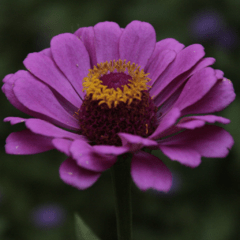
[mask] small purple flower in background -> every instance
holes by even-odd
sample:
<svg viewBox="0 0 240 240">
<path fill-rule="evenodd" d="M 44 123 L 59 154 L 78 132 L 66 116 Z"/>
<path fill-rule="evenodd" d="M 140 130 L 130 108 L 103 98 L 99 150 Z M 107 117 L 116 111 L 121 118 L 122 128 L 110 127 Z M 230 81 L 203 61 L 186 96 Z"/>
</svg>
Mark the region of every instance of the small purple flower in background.
<svg viewBox="0 0 240 240">
<path fill-rule="evenodd" d="M 226 25 L 224 21 L 222 16 L 218 12 L 211 10 L 205 10 L 196 14 L 192 19 L 190 25 L 191 35 L 192 33 L 193 37 L 199 40 L 207 40 L 219 37 L 221 30 L 226 27 L 224 26 Z"/>
<path fill-rule="evenodd" d="M 217 45 L 225 49 L 231 49 L 235 47 L 238 40 L 237 34 L 233 28 L 229 28 L 224 20 L 224 17 L 219 13 L 215 10 L 209 10 L 211 9 L 208 10 L 200 11 L 191 19 L 190 24 L 190 33 L 194 39 L 198 40 L 199 41 L 211 41 L 215 43 Z"/>
<path fill-rule="evenodd" d="M 66 216 L 66 214 L 63 208 L 58 205 L 51 204 L 49 205 L 44 205 L 36 207 L 32 212 L 30 217 L 31 223 L 35 226 L 39 228 L 52 228 L 57 227 L 64 223 Z"/>
<path fill-rule="evenodd" d="M 170 159 L 190 167 L 197 167 L 201 162 L 201 157 L 218 158 L 226 157 L 234 142 L 230 134 L 221 127 L 212 124 L 216 122 L 228 124 L 231 120 L 210 113 L 221 111 L 227 107 L 235 98 L 233 86 L 230 80 L 224 77 L 224 73 L 220 70 L 216 70 L 210 67 L 216 60 L 212 57 L 204 58 L 205 53 L 202 45 L 194 44 L 186 47 L 174 39 L 169 38 L 156 42 L 156 34 L 154 29 L 148 22 L 132 21 L 124 29 L 114 22 L 101 22 L 92 27 L 84 27 L 77 30 L 74 34 L 66 33 L 52 37 L 50 48 L 37 53 L 30 53 L 24 61 L 26 69 L 6 76 L 3 80 L 4 84 L 2 89 L 10 102 L 18 109 L 34 118 L 7 117 L 4 121 L 8 121 L 12 124 L 24 122 L 27 129 L 19 132 L 11 133 L 6 140 L 5 151 L 10 154 L 34 154 L 54 149 L 64 152 L 68 157 L 60 166 L 60 176 L 63 181 L 79 189 L 85 189 L 93 185 L 104 171 L 110 168 L 116 163 L 119 156 L 129 152 L 132 153 L 131 166 L 131 176 L 136 185 L 142 190 L 146 190 L 150 188 L 165 192 L 170 190 L 172 183 L 172 175 L 166 165 L 159 159 L 151 154 L 151 150 L 160 150 Z"/>
</svg>

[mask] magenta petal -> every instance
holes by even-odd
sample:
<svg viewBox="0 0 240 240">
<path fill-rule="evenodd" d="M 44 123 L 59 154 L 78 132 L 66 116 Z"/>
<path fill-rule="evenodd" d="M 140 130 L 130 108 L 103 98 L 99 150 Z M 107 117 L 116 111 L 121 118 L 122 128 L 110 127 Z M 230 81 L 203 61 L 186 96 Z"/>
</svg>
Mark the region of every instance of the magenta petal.
<svg viewBox="0 0 240 240">
<path fill-rule="evenodd" d="M 74 34 L 83 42 L 87 50 L 90 57 L 91 68 L 93 68 L 94 64 L 95 66 L 97 65 L 96 52 L 94 40 L 94 32 L 93 27 L 82 27 L 84 28 L 79 28 Z"/>
<path fill-rule="evenodd" d="M 70 151 L 73 159 L 75 159 L 78 165 L 86 169 L 98 172 L 100 172 L 104 171 L 108 169 L 116 162 L 117 158 L 116 156 L 112 156 L 104 154 L 100 154 L 90 145 L 86 142 L 81 140 L 75 140 L 72 144 L 70 148 Z"/>
<path fill-rule="evenodd" d="M 180 93 L 179 94 L 179 90 L 183 91 L 182 90 L 185 81 L 186 82 L 187 81 L 189 77 L 193 76 L 194 74 L 210 65 L 211 65 L 216 61 L 214 60 L 216 59 L 208 57 L 210 58 L 204 58 L 198 61 L 195 66 L 186 72 L 182 74 L 177 77 L 168 85 L 162 90 L 158 89 L 156 93 L 157 97 L 154 97 L 154 102 L 157 107 L 161 106 L 162 108 L 162 105 L 165 109 L 163 112 L 161 108 L 162 114 L 174 105 L 169 103 L 171 102 L 170 98 L 174 98 L 176 101 L 177 99 L 175 96 L 179 97 Z M 170 107 L 166 107 L 167 104 Z"/>
<path fill-rule="evenodd" d="M 81 101 L 82 102 L 80 98 L 74 90 L 72 86 L 66 78 L 59 70 L 53 61 L 53 60 L 43 54 L 39 53 L 30 53 L 24 61 L 24 64 L 27 69 L 35 76 L 57 91 L 57 92 L 71 103 L 77 108 L 81 105 Z"/>
<path fill-rule="evenodd" d="M 54 148 L 51 142 L 52 138 L 47 137 L 38 135 L 33 133 L 26 129 L 25 130 L 18 132 L 14 132 L 9 135 L 6 140 L 5 151 L 9 154 L 21 154 L 25 155 L 30 154 L 35 154 L 43 152 L 50 150 Z"/>
<path fill-rule="evenodd" d="M 66 131 L 55 126 L 43 120 L 37 119 L 27 119 L 16 117 L 8 117 L 4 119 L 4 122 L 10 121 L 12 125 L 20 123 L 25 122 L 27 128 L 32 132 L 46 137 L 55 138 L 52 141 L 53 146 L 58 150 L 64 153 L 69 156 L 70 156 L 70 146 L 74 139 L 80 139 L 84 140 L 85 138 L 84 136 L 70 132 Z"/>
<path fill-rule="evenodd" d="M 212 87 L 216 82 L 217 80 L 214 70 L 212 68 L 208 67 L 203 69 L 199 71 L 190 78 L 184 87 L 178 99 L 174 105 L 174 106 L 179 108 L 181 110 L 193 104 L 202 98 Z"/>
<path fill-rule="evenodd" d="M 53 59 L 52 54 L 50 48 L 47 48 L 39 52 L 40 53 L 52 59 Z"/>
<path fill-rule="evenodd" d="M 172 176 L 170 171 L 169 170 L 162 161 L 153 155 L 150 154 L 146 152 L 140 151 L 133 154 L 131 165 L 131 172 L 132 178 L 134 182 L 137 186 L 140 189 L 144 191 L 150 188 L 166 192 L 170 190 L 172 183 Z"/>
<path fill-rule="evenodd" d="M 15 74 L 9 74 L 5 76 L 2 81 L 4 82 L 2 83 L 5 83 L 9 81 L 9 79 Z"/>
<path fill-rule="evenodd" d="M 214 64 L 216 61 L 215 59 L 211 57 L 206 57 L 208 58 L 202 58 L 194 67 L 191 71 L 190 70 L 191 75 L 188 75 L 188 77 L 196 73 L 200 70 L 202 70 L 202 69 Z M 215 71 L 216 73 L 216 70 Z"/>
<path fill-rule="evenodd" d="M 178 42 L 176 39 L 171 38 L 167 38 L 165 39 L 164 39 L 156 43 L 156 45 L 153 55 L 154 53 L 154 55 L 159 53 L 159 52 L 167 49 L 175 51 L 177 53 L 181 51 L 184 47 L 184 45 L 183 44 Z"/>
<path fill-rule="evenodd" d="M 221 79 L 223 80 L 218 80 L 216 83 L 204 97 L 200 100 L 194 104 L 183 110 L 182 114 L 185 115 L 192 114 L 197 113 L 195 114 L 209 113 L 223 110 L 225 108 L 235 99 L 236 95 L 234 92 L 234 89 L 232 84 L 230 80 L 228 80 L 225 78 Z"/>
<path fill-rule="evenodd" d="M 53 56 L 54 60 L 60 69 L 65 75 L 72 85 L 78 94 L 83 98 L 84 94 L 82 91 L 83 88 L 82 83 L 83 78 L 87 76 L 90 68 L 90 61 L 88 53 L 82 41 L 79 40 L 76 35 L 68 33 L 64 33 L 56 36 L 51 40 L 51 49 Z"/>
<path fill-rule="evenodd" d="M 230 122 L 230 120 L 226 118 L 219 116 L 211 115 L 207 115 L 205 116 L 194 116 L 184 117 L 178 122 L 177 127 L 188 129 L 194 129 L 200 127 L 202 127 L 206 122 L 211 123 L 219 122 L 225 124 L 231 123 Z"/>
<path fill-rule="evenodd" d="M 119 137 L 120 137 L 122 142 L 122 146 L 127 148 L 129 150 L 127 151 L 133 152 L 137 151 L 144 147 L 155 147 L 159 144 L 153 140 L 146 138 L 144 138 L 140 136 L 127 133 L 118 133 Z"/>
<path fill-rule="evenodd" d="M 220 70 L 216 69 L 218 70 L 215 70 L 215 74 L 218 80 L 219 79 L 223 79 L 224 75 L 224 72 Z"/>
<path fill-rule="evenodd" d="M 149 91 L 150 91 L 151 96 L 157 96 L 171 81 L 191 68 L 205 55 L 204 50 L 202 46 L 198 44 L 194 44 L 187 47 L 178 53 L 175 59 L 163 73 L 159 77 L 155 82 L 153 86 Z"/>
<path fill-rule="evenodd" d="M 95 39 L 96 55 L 98 64 L 99 63 L 112 60 L 116 60 L 116 62 L 119 58 L 119 39 L 121 35 L 122 32 L 118 24 L 113 22 L 100 22 L 94 26 Z"/>
<path fill-rule="evenodd" d="M 191 130 L 186 130 L 172 137 L 163 140 L 159 145 L 160 149 L 167 155 L 166 148 L 164 151 L 164 146 L 166 146 L 173 151 L 176 146 L 180 150 L 182 148 L 186 150 L 198 152 L 201 156 L 206 157 L 221 158 L 226 157 L 229 151 L 234 143 L 232 136 L 226 131 L 222 128 L 217 126 L 211 125 L 205 125 L 205 126 Z M 178 159 L 172 159 L 175 160 L 180 160 Z M 187 159 L 184 161 L 188 161 Z"/>
<path fill-rule="evenodd" d="M 183 89 L 184 85 L 182 85 L 173 93 L 171 93 L 170 85 L 168 89 L 165 89 L 168 91 L 163 91 L 162 94 L 158 95 L 158 97 L 154 99 L 154 102 L 157 107 L 159 107 L 159 112 L 161 115 L 165 115 L 168 112 L 173 108 L 175 102 L 176 102 L 180 95 Z"/>
<path fill-rule="evenodd" d="M 61 138 L 76 139 L 80 139 L 84 140 L 86 138 L 81 135 L 66 131 L 57 127 L 50 123 L 40 119 L 27 119 L 25 125 L 26 123 L 26 127 L 36 134 L 43 135 L 48 137 Z"/>
<path fill-rule="evenodd" d="M 180 112 L 178 108 L 172 108 L 166 115 L 161 118 L 159 125 L 155 131 L 154 131 L 152 135 L 149 136 L 149 139 L 156 139 L 161 137 L 161 135 L 163 135 L 166 130 L 175 124 L 177 120 L 180 116 Z"/>
<path fill-rule="evenodd" d="M 57 138 L 52 140 L 52 144 L 53 144 L 55 148 L 61 152 L 65 153 L 68 156 L 72 155 L 70 153 L 70 147 L 73 141 L 68 139 L 65 139 Z"/>
<path fill-rule="evenodd" d="M 67 184 L 71 185 L 71 186 L 75 187 L 80 190 L 83 190 L 90 187 L 91 186 L 97 181 L 101 174 L 84 169 L 78 166 L 74 160 L 70 158 L 68 158 L 62 163 L 59 169 L 60 178 Z"/>
<path fill-rule="evenodd" d="M 26 119 L 18 117 L 8 117 L 4 119 L 4 122 L 10 122 L 12 126 L 13 125 L 25 122 L 26 127 L 32 132 L 36 134 L 42 135 L 47 137 L 58 138 L 63 138 L 75 140 L 76 139 L 86 140 L 86 136 L 85 138 L 84 136 L 61 129 L 46 121 L 39 119 Z"/>
<path fill-rule="evenodd" d="M 149 74 L 149 78 L 152 80 L 147 84 L 152 85 L 153 85 L 156 80 L 176 57 L 176 53 L 174 51 L 170 50 L 165 50 L 160 53 L 161 54 L 156 55 L 156 56 L 151 63 L 148 68 L 147 73 L 151 73 Z"/>
<path fill-rule="evenodd" d="M 19 101 L 16 97 L 14 93 L 13 89 L 15 85 L 15 82 L 18 78 L 23 77 L 27 77 L 31 75 L 26 71 L 22 70 L 20 70 L 14 74 L 8 75 L 4 79 L 4 85 L 2 86 L 2 90 L 11 104 L 19 110 L 29 115 L 33 116 L 35 114 L 27 108 L 21 103 Z"/>
<path fill-rule="evenodd" d="M 35 77 L 30 76 L 27 78 L 19 78 L 15 83 L 14 92 L 18 100 L 26 107 L 32 111 L 35 111 L 50 118 L 55 124 L 71 129 L 79 129 L 78 121 L 72 116 L 67 112 L 65 110 L 60 104 L 51 90 L 44 84 L 34 78 Z"/>
<path fill-rule="evenodd" d="M 168 145 L 170 146 L 164 145 L 160 145 L 160 148 L 162 152 L 172 160 L 180 162 L 182 164 L 193 168 L 199 166 L 199 165 L 201 162 L 201 155 L 195 150 L 190 148 L 190 147 L 183 145 Z"/>
<path fill-rule="evenodd" d="M 133 63 L 133 62 L 141 66 L 142 69 L 144 69 L 148 61 L 148 60 L 151 56 L 155 47 L 156 41 L 156 34 L 154 29 L 151 24 L 145 22 L 135 21 L 134 21 L 129 24 L 128 24 L 124 30 L 120 39 L 119 45 L 119 49 L 120 59 L 124 60 L 125 59 L 130 62 Z"/>
<path fill-rule="evenodd" d="M 22 118 L 18 117 L 8 117 L 3 120 L 5 122 L 10 122 L 11 125 L 15 125 L 16 124 L 25 122 L 27 119 Z"/>
<path fill-rule="evenodd" d="M 176 54 L 184 48 L 184 45 L 180 43 L 176 40 L 171 38 L 166 38 L 168 39 L 164 39 L 156 43 L 155 48 L 152 55 L 149 60 L 145 68 L 146 73 L 147 72 L 152 72 L 149 70 L 149 66 L 153 63 L 154 63 L 154 59 L 155 59 L 162 54 L 163 51 L 170 51 L 175 53 Z"/>
<path fill-rule="evenodd" d="M 93 148 L 97 153 L 102 154 L 108 154 L 116 156 L 121 155 L 127 152 L 128 152 L 128 148 L 127 147 L 119 146 L 121 147 L 116 146 L 104 145 L 94 145 Z"/>
</svg>

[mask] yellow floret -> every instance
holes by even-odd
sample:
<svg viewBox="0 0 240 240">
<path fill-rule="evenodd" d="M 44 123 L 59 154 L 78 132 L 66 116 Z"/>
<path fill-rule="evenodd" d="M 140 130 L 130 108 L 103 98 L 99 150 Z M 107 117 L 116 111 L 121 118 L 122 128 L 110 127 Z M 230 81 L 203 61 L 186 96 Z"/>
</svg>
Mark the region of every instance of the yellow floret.
<svg viewBox="0 0 240 240">
<path fill-rule="evenodd" d="M 90 68 L 88 76 L 83 79 L 83 91 L 86 91 L 87 96 L 92 95 L 92 100 L 100 100 L 98 104 L 99 105 L 106 103 L 110 109 L 113 103 L 114 107 L 116 107 L 120 101 L 124 102 L 125 104 L 127 101 L 129 106 L 133 100 L 133 99 L 137 99 L 141 100 L 142 95 L 141 91 L 146 90 L 151 86 L 145 84 L 151 80 L 151 79 L 146 76 L 150 75 L 142 70 L 140 72 L 140 66 L 134 63 L 131 64 L 130 62 L 126 63 L 126 60 L 122 61 L 121 59 L 117 61 L 114 60 L 109 62 L 107 61 L 103 63 L 98 64 L 91 69 Z M 105 85 L 103 85 L 100 79 L 102 76 L 112 72 L 118 72 L 118 73 L 122 72 L 128 74 L 133 79 L 128 79 L 129 83 L 123 86 L 123 91 L 119 88 L 115 89 L 113 88 L 109 88 Z"/>
</svg>

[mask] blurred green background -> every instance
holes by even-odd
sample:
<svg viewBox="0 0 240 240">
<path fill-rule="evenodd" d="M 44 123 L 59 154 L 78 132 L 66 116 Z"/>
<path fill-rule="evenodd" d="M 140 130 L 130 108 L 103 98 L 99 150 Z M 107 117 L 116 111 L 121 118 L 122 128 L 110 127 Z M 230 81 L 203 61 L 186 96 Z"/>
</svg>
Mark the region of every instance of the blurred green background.
<svg viewBox="0 0 240 240">
<path fill-rule="evenodd" d="M 213 57 L 217 60 L 213 67 L 224 71 L 226 77 L 232 80 L 237 96 L 240 90 L 239 82 L 240 50 L 239 44 L 240 28 L 240 0 L 218 0 L 214 1 L 204 0 L 167 0 L 163 1 L 125 0 L 118 1 L 98 0 L 91 1 L 35 0 L 0 0 L 0 78 L 24 68 L 22 62 L 28 53 L 40 51 L 48 47 L 52 37 L 63 32 L 75 32 L 79 27 L 92 26 L 101 21 L 115 21 L 123 28 L 132 20 L 139 20 L 151 23 L 156 30 L 158 41 L 164 38 L 175 38 L 186 46 L 195 43 L 200 43 L 204 45 L 207 57 Z M 26 128 L 22 126 L 12 126 L 8 123 L 1 123 L 0 200 L 0 240 L 76 240 L 74 229 L 74 211 L 78 213 L 102 240 L 116 240 L 116 227 L 114 205 L 110 171 L 106 171 L 92 187 L 84 191 L 80 191 L 63 183 L 59 177 L 58 169 L 61 163 L 67 157 L 56 151 L 51 151 L 37 155 L 21 156 L 5 155 L 4 146 L 6 138 L 11 132 Z M 235 145 L 226 159 L 209 159 L 203 158 L 202 164 L 196 169 L 190 169 L 168 159 L 156 152 L 160 157 L 173 172 L 174 180 L 173 189 L 167 194 L 151 191 L 141 192 L 133 183 L 132 192 L 133 214 L 133 228 L 134 240 L 160 240 L 233 240 L 240 239 L 240 156 L 239 97 L 234 102 L 220 114 L 231 119 L 231 123 L 225 127 L 235 139 Z M 1 93 L 1 117 L 14 116 L 27 117 L 11 105 Z"/>
</svg>

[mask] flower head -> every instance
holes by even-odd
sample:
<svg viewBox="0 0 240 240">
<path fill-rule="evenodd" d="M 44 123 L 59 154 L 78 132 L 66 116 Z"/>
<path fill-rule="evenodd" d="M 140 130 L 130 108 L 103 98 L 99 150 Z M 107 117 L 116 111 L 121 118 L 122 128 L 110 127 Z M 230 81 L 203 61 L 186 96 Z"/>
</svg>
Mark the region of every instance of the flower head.
<svg viewBox="0 0 240 240">
<path fill-rule="evenodd" d="M 162 161 L 149 152 L 158 149 L 171 159 L 190 167 L 197 167 L 201 161 L 201 157 L 225 157 L 233 144 L 233 140 L 230 134 L 220 127 L 208 124 L 218 122 L 225 124 L 230 123 L 228 119 L 214 115 L 210 113 L 222 110 L 234 100 L 235 95 L 231 81 L 225 78 L 222 71 L 208 67 L 216 61 L 212 58 L 204 58 L 205 53 L 203 47 L 197 43 L 187 47 L 175 40 L 170 38 L 156 42 L 156 35 L 153 27 L 147 23 L 134 20 L 123 29 L 113 22 L 101 22 L 92 27 L 79 28 L 74 34 L 66 33 L 55 36 L 51 41 L 51 47 L 38 53 L 30 53 L 23 62 L 27 70 L 21 70 L 4 78 L 2 89 L 10 102 L 18 109 L 34 118 L 27 119 L 16 117 L 8 117 L 3 121 L 9 121 L 13 125 L 24 121 L 27 129 L 20 132 L 11 133 L 6 140 L 6 152 L 10 154 L 35 154 L 52 149 L 56 149 L 66 154 L 68 158 L 60 165 L 60 176 L 63 181 L 79 189 L 86 189 L 96 182 L 102 172 L 112 167 L 116 162 L 118 156 L 130 152 L 132 153 L 131 168 L 131 174 L 134 182 L 142 191 L 151 188 L 161 191 L 166 191 L 170 189 L 172 180 L 171 173 Z"/>
</svg>

